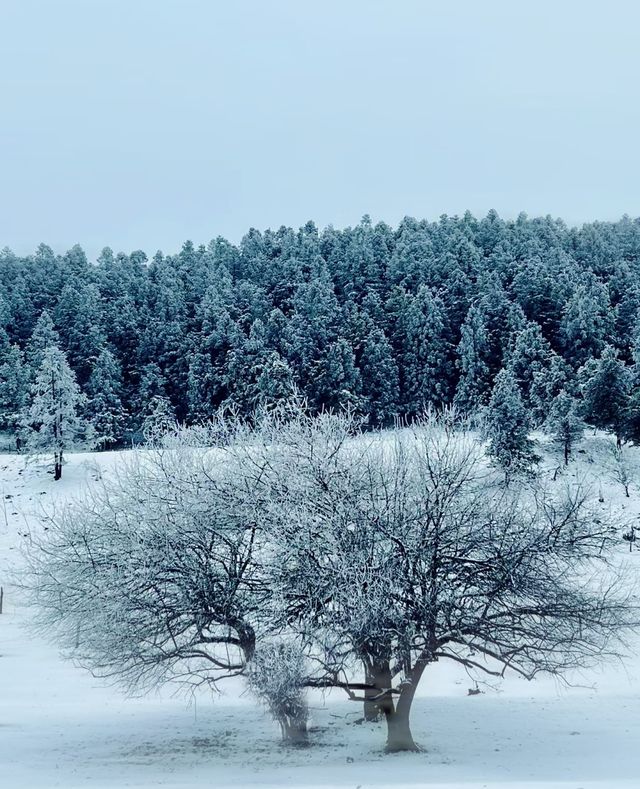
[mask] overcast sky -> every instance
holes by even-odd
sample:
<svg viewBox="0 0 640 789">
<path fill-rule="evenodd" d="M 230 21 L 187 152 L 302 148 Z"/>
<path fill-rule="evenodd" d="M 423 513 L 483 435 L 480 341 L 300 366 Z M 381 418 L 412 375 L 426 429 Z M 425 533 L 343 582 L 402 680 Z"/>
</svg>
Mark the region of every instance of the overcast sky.
<svg viewBox="0 0 640 789">
<path fill-rule="evenodd" d="M 572 223 L 640 214 L 640 4 L 635 2 L 511 1 L 303 0 L 0 0 L 0 244 L 24 255 L 43 241 L 60 251 L 80 242 L 92 257 L 106 244 L 117 250 L 177 251 L 187 237 L 200 244 L 220 234 L 238 242 L 249 227 L 297 226 L 312 218 L 319 226 L 355 224 L 366 213 L 395 225 L 404 215 L 432 218 L 469 209 L 480 216 L 493 207 L 503 216 L 554 214 Z"/>
</svg>

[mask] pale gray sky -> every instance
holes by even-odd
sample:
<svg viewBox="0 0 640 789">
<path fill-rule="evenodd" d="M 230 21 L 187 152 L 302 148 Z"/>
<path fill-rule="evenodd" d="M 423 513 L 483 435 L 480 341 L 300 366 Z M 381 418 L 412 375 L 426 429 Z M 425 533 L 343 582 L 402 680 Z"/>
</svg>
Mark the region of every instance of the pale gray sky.
<svg viewBox="0 0 640 789">
<path fill-rule="evenodd" d="M 364 213 L 395 224 L 406 214 L 434 219 L 442 213 L 484 212 L 493 207 L 509 218 L 520 212 L 560 215 L 570 223 L 640 214 L 640 5 L 636 2 L 447 0 L 101 0 L 0 0 L 0 244 L 26 254 L 43 240 L 60 252 L 78 241 L 92 257 L 107 243 L 117 250 L 176 251 L 187 237 L 200 244 L 219 234 L 237 242 L 249 227 L 298 226 L 311 218 L 321 226 L 355 224 Z"/>
</svg>

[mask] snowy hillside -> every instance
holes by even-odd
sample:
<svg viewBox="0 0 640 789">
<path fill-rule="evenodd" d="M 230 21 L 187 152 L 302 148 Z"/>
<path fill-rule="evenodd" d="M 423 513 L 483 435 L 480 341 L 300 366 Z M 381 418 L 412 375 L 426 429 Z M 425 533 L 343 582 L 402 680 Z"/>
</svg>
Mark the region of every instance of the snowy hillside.
<svg viewBox="0 0 640 789">
<path fill-rule="evenodd" d="M 477 686 L 458 665 L 442 662 L 428 668 L 412 713 L 414 735 L 424 750 L 420 754 L 382 754 L 382 724 L 360 723 L 361 705 L 346 701 L 341 691 L 311 695 L 312 748 L 300 750 L 281 747 L 277 726 L 235 679 L 219 696 L 173 697 L 171 687 L 151 696 L 131 700 L 60 658 L 56 646 L 28 629 L 29 615 L 10 579 L 20 573 L 19 548 L 27 527 L 36 523 L 38 510 L 80 492 L 85 484 L 117 465 L 122 453 L 69 455 L 62 480 L 56 483 L 46 467 L 28 466 L 17 455 L 0 455 L 0 491 L 5 512 L 0 518 L 0 583 L 4 588 L 4 610 L 0 618 L 0 785 L 9 789 L 159 787 L 341 787 L 487 789 L 636 789 L 640 784 L 640 655 L 637 648 L 622 665 L 610 665 L 581 676 L 570 676 L 572 687 L 560 686 L 551 678 L 527 682 L 513 677 L 479 686 L 480 694 L 468 695 Z M 605 435 L 587 437 L 562 480 L 577 474 L 587 477 L 608 507 L 633 522 L 640 514 L 640 449 L 628 449 L 631 480 L 628 498 L 608 461 Z M 559 460 L 546 455 L 542 471 L 551 481 Z M 620 539 L 620 557 L 635 562 L 638 554 Z"/>
</svg>

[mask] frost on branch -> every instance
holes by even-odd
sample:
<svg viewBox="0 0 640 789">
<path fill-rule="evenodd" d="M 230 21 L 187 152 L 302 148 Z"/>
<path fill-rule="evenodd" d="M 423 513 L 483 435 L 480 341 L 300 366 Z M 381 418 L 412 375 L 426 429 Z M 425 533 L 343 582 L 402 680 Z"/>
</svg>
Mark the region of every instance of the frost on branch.
<svg viewBox="0 0 640 789">
<path fill-rule="evenodd" d="M 186 447 L 132 454 L 114 479 L 93 485 L 81 500 L 50 515 L 46 534 L 32 534 L 26 583 L 38 608 L 38 622 L 72 652 L 74 658 L 98 675 L 116 678 L 131 691 L 148 689 L 169 680 L 214 686 L 220 679 L 242 672 L 255 647 L 256 636 L 252 622 L 266 592 L 255 552 L 257 544 L 256 526 L 243 502 L 234 495 L 232 471 L 205 453 Z"/>
</svg>

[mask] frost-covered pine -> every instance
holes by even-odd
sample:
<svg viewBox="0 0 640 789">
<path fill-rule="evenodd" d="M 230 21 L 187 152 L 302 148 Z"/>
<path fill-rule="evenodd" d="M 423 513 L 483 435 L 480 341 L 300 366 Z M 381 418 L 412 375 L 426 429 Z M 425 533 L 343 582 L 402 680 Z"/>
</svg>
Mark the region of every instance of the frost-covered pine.
<svg viewBox="0 0 640 789">
<path fill-rule="evenodd" d="M 105 348 L 100 354 L 94 364 L 87 386 L 87 403 L 86 414 L 93 427 L 96 445 L 102 448 L 109 448 L 121 441 L 124 429 L 126 416 L 121 399 L 122 383 L 122 375 L 119 363 L 112 352 Z"/>
<path fill-rule="evenodd" d="M 23 355 L 18 346 L 9 342 L 6 333 L 2 329 L 0 339 L 0 429 L 14 431 L 19 421 L 20 415 L 24 407 L 28 391 L 28 370 L 24 363 Z"/>
<path fill-rule="evenodd" d="M 555 444 L 562 449 L 565 465 L 567 465 L 574 445 L 582 439 L 585 427 L 579 412 L 577 401 L 563 389 L 553 401 L 545 427 L 550 434 Z"/>
<path fill-rule="evenodd" d="M 266 360 L 256 385 L 260 403 L 264 406 L 269 407 L 287 399 L 295 390 L 295 385 L 291 368 L 286 361 L 276 352 L 272 352 Z"/>
<path fill-rule="evenodd" d="M 461 375 L 455 397 L 456 404 L 464 413 L 471 413 L 486 402 L 490 388 L 490 372 L 487 360 L 490 352 L 489 339 L 485 315 L 480 307 L 473 305 L 469 310 L 461 329 L 461 339 L 458 347 L 459 365 L 461 369 Z"/>
<path fill-rule="evenodd" d="M 518 386 L 512 373 L 507 369 L 503 369 L 496 377 L 495 384 L 486 413 L 485 433 L 488 440 L 487 452 L 504 472 L 507 485 L 514 475 L 530 472 L 539 459 L 534 451 L 534 443 L 529 437 L 530 419 L 522 400 Z"/>
<path fill-rule="evenodd" d="M 54 479 L 59 480 L 62 474 L 63 452 L 73 446 L 81 436 L 86 436 L 88 424 L 80 417 L 78 412 L 85 399 L 78 386 L 73 372 L 68 365 L 64 352 L 56 345 L 51 345 L 44 352 L 42 363 L 36 374 L 30 395 L 30 403 L 23 415 L 21 422 L 26 450 L 32 454 L 52 452 L 54 456 Z"/>
<path fill-rule="evenodd" d="M 399 398 L 399 374 L 398 367 L 393 355 L 393 349 L 383 330 L 373 325 L 363 339 L 360 361 L 363 397 L 365 398 L 365 409 L 369 416 L 369 423 L 374 427 L 390 425 L 397 414 L 397 406 Z"/>
<path fill-rule="evenodd" d="M 45 351 L 50 347 L 55 345 L 60 346 L 60 337 L 54 326 L 53 321 L 48 311 L 44 310 L 40 315 L 36 323 L 32 333 L 26 345 L 25 352 L 26 361 L 31 371 L 31 379 L 32 381 L 43 362 Z"/>
<path fill-rule="evenodd" d="M 631 384 L 631 378 L 628 370 L 619 358 L 616 349 L 608 345 L 604 350 L 600 359 L 591 361 L 582 368 L 584 408 L 585 420 L 596 428 L 613 431 L 620 447 L 624 431 Z"/>
<path fill-rule="evenodd" d="M 404 353 L 401 362 L 405 387 L 405 412 L 412 417 L 420 414 L 430 406 L 438 406 L 449 400 L 449 383 L 447 376 L 450 366 L 450 348 L 447 338 L 446 318 L 444 305 L 439 297 L 435 296 L 428 287 L 422 286 L 415 297 L 410 302 L 404 317 L 405 343 Z"/>
<path fill-rule="evenodd" d="M 148 406 L 148 412 L 143 420 L 142 431 L 145 441 L 152 443 L 162 440 L 167 433 L 172 433 L 176 427 L 176 421 L 175 412 L 171 403 L 167 397 L 158 395 L 153 397 Z"/>
</svg>

